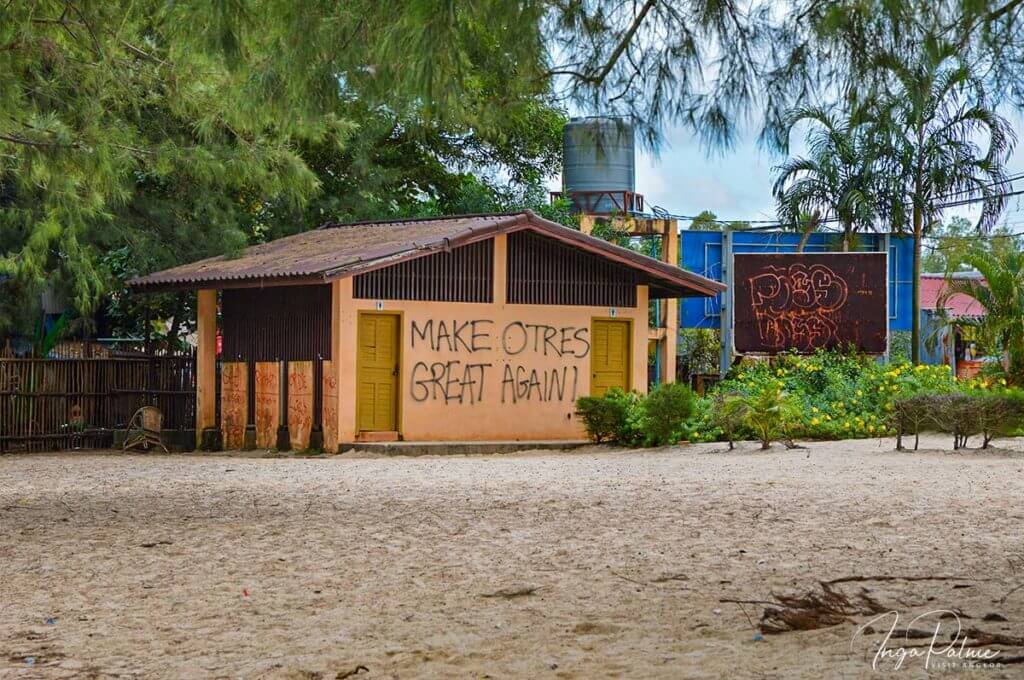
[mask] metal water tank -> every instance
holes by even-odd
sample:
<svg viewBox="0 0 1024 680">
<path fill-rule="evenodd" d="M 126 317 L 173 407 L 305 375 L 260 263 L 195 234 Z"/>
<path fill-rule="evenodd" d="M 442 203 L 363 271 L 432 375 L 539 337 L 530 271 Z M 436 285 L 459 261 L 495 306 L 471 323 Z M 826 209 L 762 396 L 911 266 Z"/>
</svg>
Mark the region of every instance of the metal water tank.
<svg viewBox="0 0 1024 680">
<path fill-rule="evenodd" d="M 635 190 L 635 150 L 634 129 L 631 123 L 620 119 L 605 117 L 572 118 L 566 125 L 563 134 L 563 185 L 566 196 L 571 199 L 577 212 L 606 213 L 631 211 L 637 208 L 627 203 Z"/>
</svg>

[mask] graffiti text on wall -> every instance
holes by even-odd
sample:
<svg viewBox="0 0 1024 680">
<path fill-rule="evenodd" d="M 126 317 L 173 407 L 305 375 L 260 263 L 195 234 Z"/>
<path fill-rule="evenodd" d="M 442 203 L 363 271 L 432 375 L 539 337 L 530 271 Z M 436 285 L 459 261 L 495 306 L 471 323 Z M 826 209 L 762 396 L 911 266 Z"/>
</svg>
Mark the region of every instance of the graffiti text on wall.
<svg viewBox="0 0 1024 680">
<path fill-rule="evenodd" d="M 493 361 L 474 360 L 484 353 L 505 357 L 500 372 L 500 399 L 501 403 L 575 401 L 578 389 L 579 367 L 574 365 L 539 367 L 532 365 L 532 360 L 542 357 L 576 360 L 584 358 L 590 353 L 589 329 L 585 327 L 561 326 L 514 321 L 497 328 L 493 319 L 447 320 L 432 320 L 422 322 L 412 321 L 410 339 L 412 349 L 428 347 L 435 352 L 445 352 L 466 357 L 433 362 L 419 361 L 412 366 L 410 390 L 412 399 L 417 402 L 440 401 L 447 403 L 474 404 L 485 400 L 487 384 L 498 380 Z"/>
</svg>

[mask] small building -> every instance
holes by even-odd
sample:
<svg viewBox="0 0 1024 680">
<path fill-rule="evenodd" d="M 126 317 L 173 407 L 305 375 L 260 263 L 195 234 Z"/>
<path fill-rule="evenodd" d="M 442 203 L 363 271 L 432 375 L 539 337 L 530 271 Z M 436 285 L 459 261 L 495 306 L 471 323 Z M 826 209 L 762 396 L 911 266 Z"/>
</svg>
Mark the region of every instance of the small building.
<svg viewBox="0 0 1024 680">
<path fill-rule="evenodd" d="M 980 371 L 984 363 L 976 345 L 976 328 L 958 322 L 969 319 L 976 320 L 986 314 L 985 308 L 975 299 L 959 293 L 952 295 L 947 294 L 947 275 L 940 273 L 922 273 L 920 286 L 921 316 L 921 358 L 923 363 L 934 365 L 948 364 L 955 376 L 964 379 L 972 377 Z M 982 279 L 978 272 L 957 272 L 950 275 L 954 279 Z"/>
<path fill-rule="evenodd" d="M 213 446 L 219 432 L 226 448 L 292 446 L 322 445 L 327 451 L 360 440 L 461 441 L 567 440 L 584 435 L 573 405 L 579 396 L 602 393 L 613 387 L 646 392 L 649 300 L 718 294 L 723 284 L 546 220 L 528 212 L 327 225 L 318 229 L 248 248 L 237 258 L 216 257 L 141 277 L 128 282 L 134 291 L 198 290 L 197 430 L 206 446 Z M 222 340 L 219 387 L 216 351 L 218 307 Z"/>
</svg>

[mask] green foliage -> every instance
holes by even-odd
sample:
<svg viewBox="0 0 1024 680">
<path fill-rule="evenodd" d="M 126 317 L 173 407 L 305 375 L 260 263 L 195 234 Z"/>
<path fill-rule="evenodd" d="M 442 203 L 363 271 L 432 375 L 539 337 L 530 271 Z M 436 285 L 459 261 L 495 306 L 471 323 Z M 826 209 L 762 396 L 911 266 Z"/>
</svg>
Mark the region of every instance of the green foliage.
<svg viewBox="0 0 1024 680">
<path fill-rule="evenodd" d="M 721 225 L 718 221 L 717 215 L 713 212 L 709 210 L 703 210 L 693 219 L 688 227 L 689 230 L 696 231 L 721 231 Z"/>
<path fill-rule="evenodd" d="M 713 400 L 713 406 L 710 410 L 712 423 L 721 433 L 728 443 L 730 450 L 734 449 L 734 442 L 747 420 L 750 410 L 747 400 L 741 394 L 729 393 L 720 390 L 715 393 Z"/>
<path fill-rule="evenodd" d="M 999 436 L 1007 436 L 1019 432 L 1024 424 L 1024 393 L 1018 390 L 1006 389 L 997 389 L 993 391 L 980 391 L 975 388 L 942 394 L 921 394 L 896 400 L 891 419 L 897 434 L 897 449 L 903 449 L 903 438 L 911 433 L 915 436 L 914 449 L 919 448 L 919 434 L 926 431 L 943 432 L 953 435 L 953 450 L 965 448 L 970 437 L 979 435 L 983 438 L 981 448 L 988 448 L 992 440 Z"/>
<path fill-rule="evenodd" d="M 767 362 L 746 362 L 734 368 L 718 390 L 749 396 L 756 395 L 766 387 L 774 386 L 788 395 L 798 410 L 798 416 L 792 424 L 792 432 L 797 436 L 826 439 L 840 439 L 878 436 L 894 433 L 888 419 L 896 399 L 920 393 L 945 393 L 955 390 L 958 385 L 947 366 L 912 366 L 904 362 L 884 364 L 872 358 L 838 352 L 821 351 L 809 356 L 781 355 L 773 366 Z"/>
<path fill-rule="evenodd" d="M 620 429 L 626 418 L 626 413 L 621 403 L 602 397 L 585 396 L 577 399 L 576 406 L 576 415 L 581 418 L 585 430 L 589 438 L 598 443 L 614 441 L 616 434 Z"/>
<path fill-rule="evenodd" d="M 958 257 L 970 242 L 976 241 L 976 226 L 969 220 L 960 216 L 955 216 L 946 222 L 935 224 L 930 231 L 929 238 L 930 242 L 936 244 L 924 253 L 922 259 L 922 271 L 930 273 L 943 273 L 956 271 L 964 269 Z"/>
<path fill-rule="evenodd" d="M 701 373 L 709 373 L 718 369 L 720 345 L 720 331 L 716 329 L 685 328 L 680 330 L 677 351 L 679 366 L 683 375 L 695 375 Z"/>
<path fill-rule="evenodd" d="M 877 212 L 878 173 L 881 169 L 877 163 L 879 152 L 878 131 L 870 117 L 861 109 L 839 114 L 824 108 L 794 109 L 787 121 L 786 140 L 794 128 L 810 125 L 806 135 L 807 156 L 790 158 L 778 167 L 773 193 L 777 201 L 779 218 L 788 224 L 803 225 L 804 236 L 800 245 L 801 252 L 808 236 L 821 220 L 837 220 L 844 231 L 840 250 L 850 251 L 854 232 L 874 229 Z"/>
<path fill-rule="evenodd" d="M 657 446 L 676 443 L 681 439 L 681 428 L 694 412 L 695 396 L 692 390 L 686 385 L 678 383 L 657 385 L 643 400 L 642 405 L 643 414 L 642 427 L 647 445 Z"/>
<path fill-rule="evenodd" d="M 632 391 L 628 393 L 618 388 L 613 388 L 601 397 L 581 397 L 576 401 L 577 413 L 583 421 L 584 427 L 589 437 L 597 442 L 613 442 L 628 446 L 637 445 L 643 441 L 642 420 L 644 416 L 641 397 Z"/>
<path fill-rule="evenodd" d="M 745 412 L 744 423 L 760 442 L 763 450 L 769 449 L 773 441 L 784 436 L 788 437 L 796 412 L 795 401 L 776 384 L 768 382 L 755 392 L 745 397 Z"/>
<path fill-rule="evenodd" d="M 897 363 L 903 363 L 910 362 L 911 358 L 911 348 L 912 334 L 908 331 L 890 331 L 890 361 Z"/>
<path fill-rule="evenodd" d="M 11 275 L 0 298 L 0 332 L 30 332 L 39 315 L 21 312 L 46 284 L 83 314 L 91 314 L 107 292 L 116 327 L 134 334 L 144 322 L 114 277 L 131 269 L 144 273 L 213 255 L 235 253 L 248 244 L 305 229 L 329 220 L 494 210 L 539 204 L 544 181 L 559 168 L 563 111 L 551 101 L 548 79 L 536 77 L 546 55 L 538 43 L 539 14 L 495 0 L 439 10 L 434 2 L 382 3 L 360 0 L 344 3 L 283 3 L 272 0 L 244 0 L 227 4 L 156 1 L 83 3 L 41 0 L 0 4 L 0 170 L 0 275 Z M 168 316 L 151 319 L 155 329 L 171 325 L 184 334 L 191 314 L 186 305 L 157 303 L 145 306 Z M 123 253 L 130 267 L 108 261 L 114 252 Z"/>
<path fill-rule="evenodd" d="M 974 246 L 963 252 L 959 259 L 982 274 L 982 279 L 947 278 L 946 289 L 942 302 L 949 296 L 963 294 L 978 301 L 985 310 L 983 318 L 958 320 L 962 325 L 977 327 L 983 345 L 997 348 L 1008 358 L 1008 372 L 1012 381 L 1018 384 L 1024 384 L 1024 251 L 1011 239 L 999 239 L 1006 242 L 996 249 L 984 245 Z"/>
</svg>

